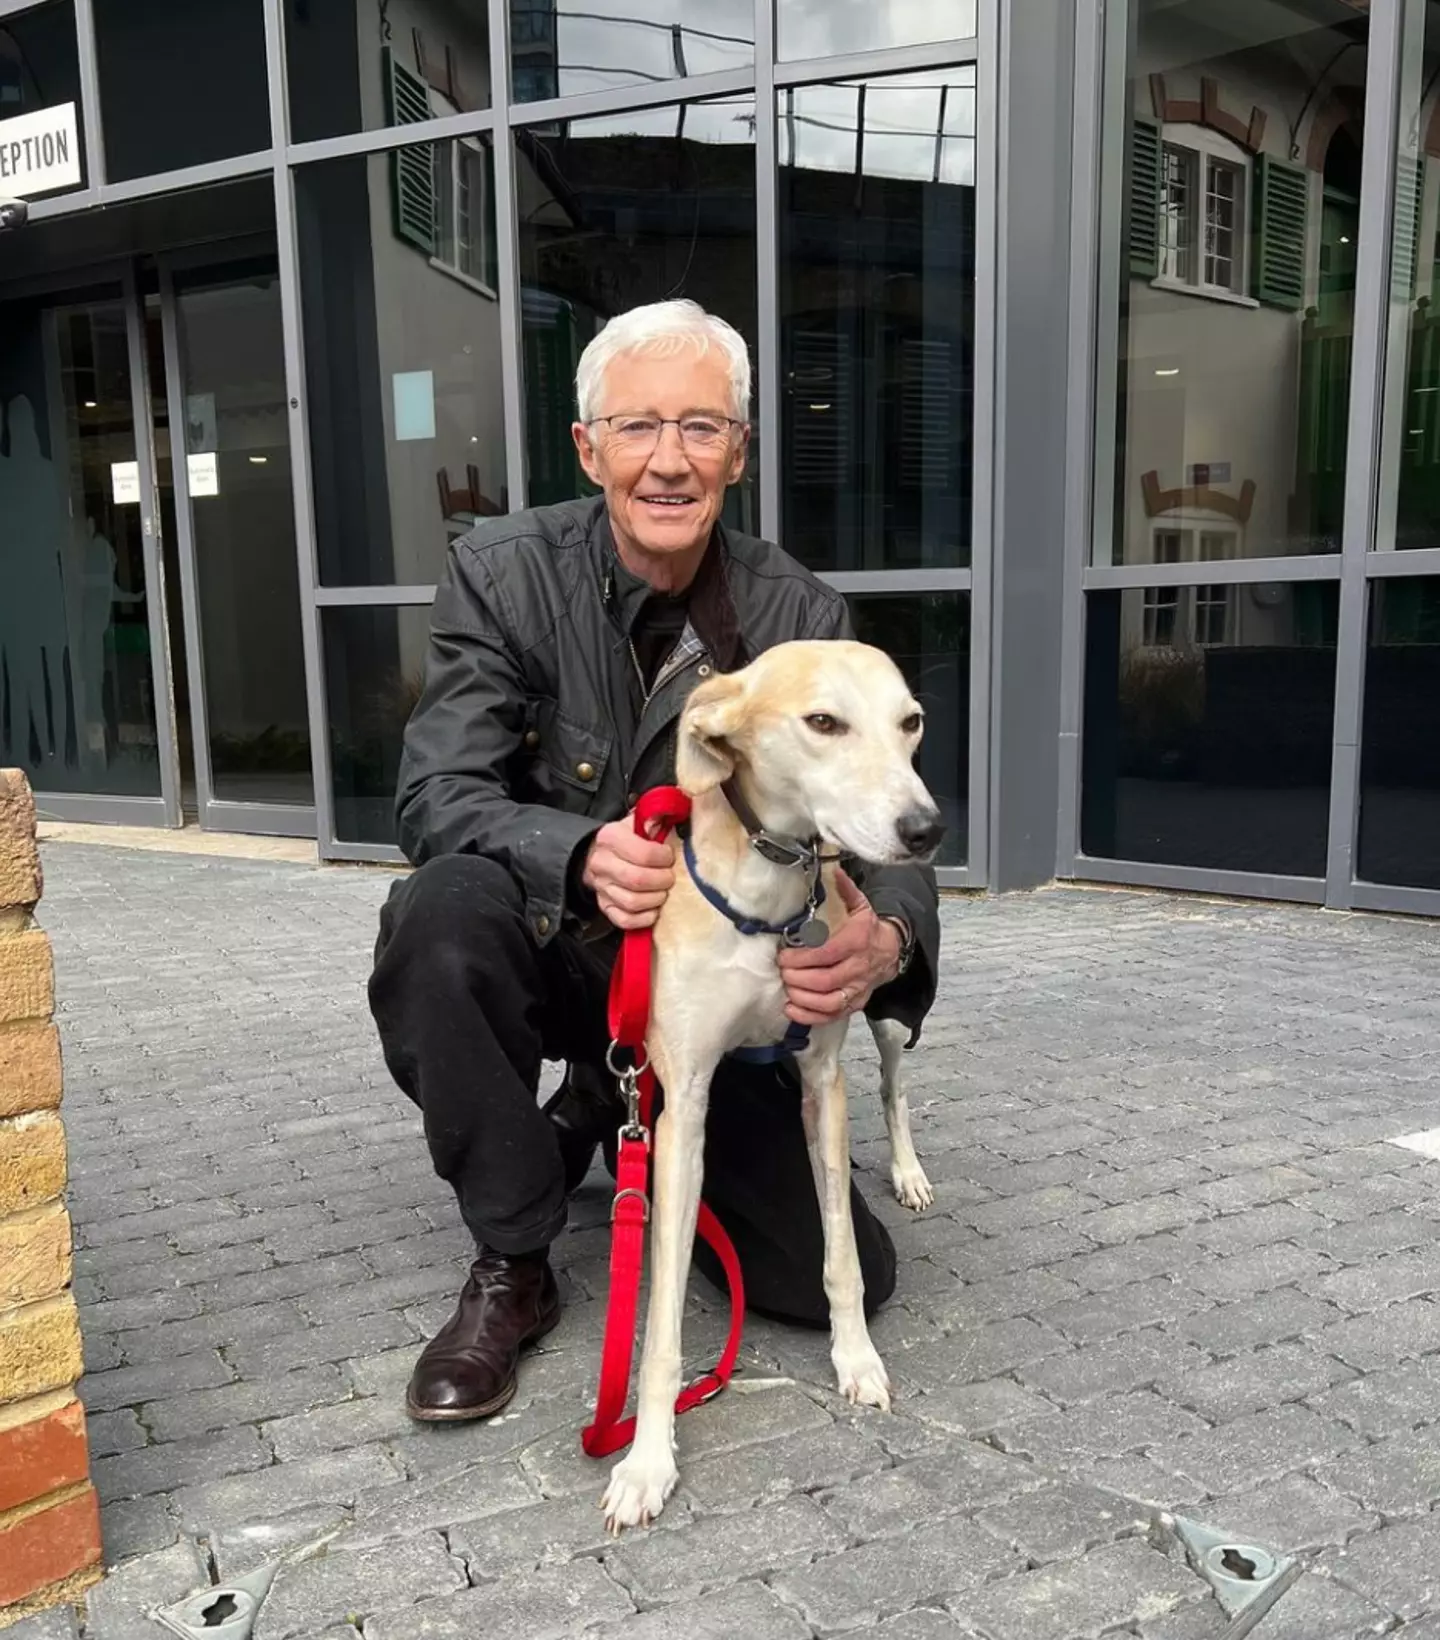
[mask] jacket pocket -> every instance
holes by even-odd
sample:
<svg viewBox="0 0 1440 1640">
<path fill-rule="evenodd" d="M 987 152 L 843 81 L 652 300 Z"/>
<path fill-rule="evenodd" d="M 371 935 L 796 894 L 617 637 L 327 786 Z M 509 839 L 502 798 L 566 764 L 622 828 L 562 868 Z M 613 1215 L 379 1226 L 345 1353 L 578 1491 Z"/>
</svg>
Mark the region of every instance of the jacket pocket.
<svg viewBox="0 0 1440 1640">
<path fill-rule="evenodd" d="M 535 727 L 540 739 L 531 773 L 534 781 L 556 805 L 572 813 L 588 813 L 600 795 L 613 747 L 613 732 L 602 726 L 587 726 L 568 716 L 553 701 L 539 701 Z"/>
</svg>

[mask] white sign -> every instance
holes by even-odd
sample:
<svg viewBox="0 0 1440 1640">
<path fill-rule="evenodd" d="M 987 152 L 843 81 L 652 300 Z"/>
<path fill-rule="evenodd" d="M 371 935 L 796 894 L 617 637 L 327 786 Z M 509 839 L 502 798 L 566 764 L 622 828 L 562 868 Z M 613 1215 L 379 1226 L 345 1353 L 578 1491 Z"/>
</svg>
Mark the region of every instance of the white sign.
<svg viewBox="0 0 1440 1640">
<path fill-rule="evenodd" d="M 187 459 L 187 469 L 189 493 L 192 498 L 219 496 L 217 453 L 212 451 L 189 455 Z"/>
<path fill-rule="evenodd" d="M 138 462 L 112 463 L 111 468 L 113 501 L 118 505 L 139 504 L 141 499 L 139 469 Z"/>
<path fill-rule="evenodd" d="M 80 151 L 75 103 L 69 103 L 0 121 L 0 198 L 27 199 L 46 191 L 75 186 L 81 182 Z"/>
</svg>

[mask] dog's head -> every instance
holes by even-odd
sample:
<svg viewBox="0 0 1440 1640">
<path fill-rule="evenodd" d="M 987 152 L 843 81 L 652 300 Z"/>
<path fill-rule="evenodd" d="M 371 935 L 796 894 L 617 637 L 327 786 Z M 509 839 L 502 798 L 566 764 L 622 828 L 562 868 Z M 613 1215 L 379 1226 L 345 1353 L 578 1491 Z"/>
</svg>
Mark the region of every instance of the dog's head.
<svg viewBox="0 0 1440 1640">
<path fill-rule="evenodd" d="M 834 640 L 778 644 L 739 672 L 714 677 L 693 691 L 682 716 L 677 747 L 677 779 L 686 792 L 699 796 L 738 774 L 747 796 L 768 829 L 800 836 L 817 834 L 826 842 L 873 864 L 932 860 L 944 831 L 936 804 L 912 766 L 923 728 L 923 713 L 898 668 L 882 651 L 859 643 Z"/>
</svg>

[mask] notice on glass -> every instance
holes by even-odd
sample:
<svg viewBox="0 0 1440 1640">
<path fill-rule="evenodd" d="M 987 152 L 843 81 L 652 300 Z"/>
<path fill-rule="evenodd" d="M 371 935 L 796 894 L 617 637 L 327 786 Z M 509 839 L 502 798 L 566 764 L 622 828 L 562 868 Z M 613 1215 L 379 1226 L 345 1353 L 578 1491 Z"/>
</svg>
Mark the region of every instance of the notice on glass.
<svg viewBox="0 0 1440 1640">
<path fill-rule="evenodd" d="M 118 505 L 139 504 L 141 500 L 139 470 L 138 461 L 111 463 L 112 493 L 114 503 Z"/>
<path fill-rule="evenodd" d="M 393 377 L 393 400 L 395 435 L 397 441 L 435 439 L 436 433 L 434 378 L 432 370 L 396 373 Z"/>
<path fill-rule="evenodd" d="M 191 453 L 187 459 L 188 486 L 191 498 L 213 497 L 219 495 L 217 452 Z"/>
</svg>

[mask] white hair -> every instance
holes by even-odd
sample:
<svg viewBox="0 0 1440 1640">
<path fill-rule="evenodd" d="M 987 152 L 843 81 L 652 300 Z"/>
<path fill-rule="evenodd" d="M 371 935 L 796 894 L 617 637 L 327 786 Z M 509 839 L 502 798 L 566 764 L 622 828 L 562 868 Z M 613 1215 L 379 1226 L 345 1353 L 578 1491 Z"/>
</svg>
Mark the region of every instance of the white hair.
<svg viewBox="0 0 1440 1640">
<path fill-rule="evenodd" d="M 737 420 L 748 421 L 752 370 L 746 342 L 731 325 L 686 298 L 638 306 L 611 319 L 583 350 L 578 366 L 575 385 L 579 419 L 588 423 L 598 412 L 605 373 L 614 358 L 639 354 L 666 358 L 688 348 L 701 356 L 718 349 L 727 364 L 730 386 L 729 413 Z M 630 409 L 650 409 L 646 406 L 626 406 Z"/>
</svg>

